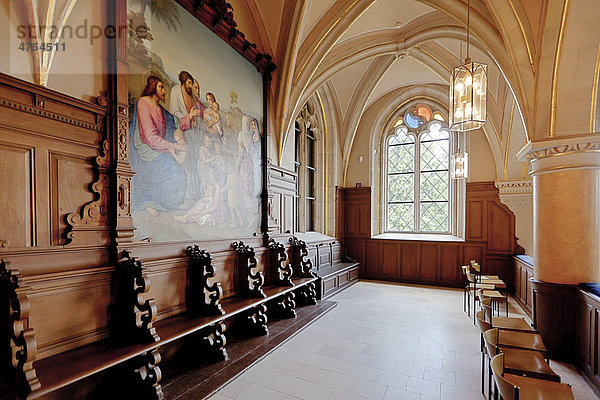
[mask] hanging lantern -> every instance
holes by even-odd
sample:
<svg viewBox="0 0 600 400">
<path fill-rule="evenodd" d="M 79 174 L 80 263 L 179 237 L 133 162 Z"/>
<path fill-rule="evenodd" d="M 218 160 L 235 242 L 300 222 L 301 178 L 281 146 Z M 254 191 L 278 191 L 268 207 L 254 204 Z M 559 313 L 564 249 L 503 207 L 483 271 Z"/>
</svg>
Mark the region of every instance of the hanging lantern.
<svg viewBox="0 0 600 400">
<path fill-rule="evenodd" d="M 458 153 L 452 154 L 450 160 L 451 168 L 451 172 L 452 178 L 457 179 L 464 179 L 468 178 L 468 170 L 469 172 L 468 163 L 468 153 L 459 151 Z"/>
<path fill-rule="evenodd" d="M 480 128 L 486 123 L 486 104 L 487 82 L 487 65 L 482 63 L 472 62 L 470 59 L 466 59 L 464 64 L 454 69 L 451 77 L 450 88 L 450 118 L 451 124 L 450 129 L 464 132 Z"/>
<path fill-rule="evenodd" d="M 450 82 L 450 105 L 449 109 L 450 117 L 450 129 L 456 131 L 464 132 L 481 128 L 486 122 L 487 67 L 484 63 L 472 62 L 469 56 L 470 46 L 470 0 L 467 2 L 467 22 L 466 26 L 467 46 L 467 56 L 464 64 L 458 67 L 454 68 Z"/>
</svg>

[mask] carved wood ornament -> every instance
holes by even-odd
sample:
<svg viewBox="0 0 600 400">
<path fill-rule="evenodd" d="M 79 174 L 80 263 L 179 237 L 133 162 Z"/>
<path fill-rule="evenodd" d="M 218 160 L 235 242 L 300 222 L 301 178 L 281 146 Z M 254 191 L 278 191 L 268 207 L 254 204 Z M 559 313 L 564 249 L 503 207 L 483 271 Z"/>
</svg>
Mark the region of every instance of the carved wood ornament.
<svg viewBox="0 0 600 400">
<path fill-rule="evenodd" d="M 267 308 L 265 304 L 261 304 L 252 308 L 247 312 L 242 315 L 242 322 L 244 326 L 244 333 L 248 335 L 262 336 L 268 334 L 268 330 L 267 323 L 268 319 L 266 314 Z"/>
<path fill-rule="evenodd" d="M 137 362 L 139 366 L 134 371 L 138 381 L 138 385 L 141 389 L 135 394 L 141 398 L 155 400 L 163 400 L 164 396 L 160 382 L 162 378 L 162 373 L 160 368 L 158 365 L 161 360 L 161 356 L 157 349 L 145 353 L 138 357 Z"/>
<path fill-rule="evenodd" d="M 260 271 L 253 272 L 253 269 L 257 268 L 257 261 L 255 257 L 255 249 L 252 247 L 243 243 L 242 241 L 232 242 L 232 248 L 238 253 L 238 265 L 236 271 L 236 276 L 235 280 L 236 286 L 236 292 L 240 297 L 255 298 L 262 298 L 267 297 L 262 288 L 264 281 L 264 277 Z"/>
<path fill-rule="evenodd" d="M 276 317 L 289 318 L 295 318 L 297 314 L 296 313 L 295 308 L 296 304 L 294 300 L 296 296 L 293 292 L 289 292 L 271 302 L 267 307 L 270 314 Z"/>
<path fill-rule="evenodd" d="M 269 239 L 269 265 L 267 269 L 266 284 L 282 286 L 294 286 L 291 279 L 293 271 L 290 264 L 283 264 L 288 259 L 285 250 L 285 246 L 281 243 L 277 242 L 273 239 Z"/>
<path fill-rule="evenodd" d="M 291 245 L 291 263 L 293 271 L 293 276 L 301 278 L 310 278 L 317 277 L 316 273 L 312 271 L 313 266 L 311 260 L 306 258 L 308 254 L 308 250 L 305 241 L 301 240 L 294 236 L 288 240 Z"/>
<path fill-rule="evenodd" d="M 70 244 L 74 242 L 80 234 L 91 231 L 108 230 L 107 224 L 105 220 L 108 213 L 106 206 L 108 202 L 106 197 L 108 196 L 109 180 L 108 171 L 110 163 L 109 142 L 105 140 L 102 143 L 102 149 L 100 153 L 94 160 L 94 169 L 95 181 L 89 186 L 94 196 L 94 200 L 84 205 L 81 209 L 81 213 L 70 213 L 66 215 L 65 219 L 68 226 L 64 234 L 66 240 L 66 244 Z"/>
<path fill-rule="evenodd" d="M 209 278 L 214 278 L 216 274 L 212 262 L 210 253 L 200 249 L 197 245 L 187 247 L 187 253 L 190 258 L 188 273 L 188 291 L 187 295 L 188 299 L 188 311 L 194 314 L 205 315 L 221 315 L 226 313 L 218 302 L 223 294 L 220 282 L 209 283 Z"/>
<path fill-rule="evenodd" d="M 130 333 L 125 337 L 134 342 L 140 341 L 153 342 L 158 342 L 160 339 L 153 325 L 157 315 L 157 310 L 155 300 L 151 298 L 144 300 L 143 294 L 148 292 L 150 288 L 150 281 L 141 260 L 131 256 L 128 251 L 123 251 L 123 259 L 119 264 L 121 275 L 119 282 L 121 290 L 119 294 L 121 304 L 119 307 L 122 313 L 122 328 Z"/>
<path fill-rule="evenodd" d="M 24 284 L 23 276 L 15 269 L 10 269 L 10 263 L 0 260 L 0 305 L 2 313 L 0 320 L 0 337 L 3 343 L 9 346 L 1 350 L 1 360 L 0 371 L 5 370 L 11 371 L 18 386 L 17 390 L 26 395 L 33 390 L 40 388 L 41 384 L 37 377 L 33 364 L 36 357 L 37 346 L 34 329 L 29 327 L 29 320 L 30 304 L 27 293 L 30 287 Z"/>
<path fill-rule="evenodd" d="M 227 352 L 225 348 L 226 342 L 226 337 L 224 333 L 226 326 L 224 322 L 219 322 L 203 330 L 202 337 L 202 347 L 211 361 L 224 361 L 227 357 Z"/>
</svg>

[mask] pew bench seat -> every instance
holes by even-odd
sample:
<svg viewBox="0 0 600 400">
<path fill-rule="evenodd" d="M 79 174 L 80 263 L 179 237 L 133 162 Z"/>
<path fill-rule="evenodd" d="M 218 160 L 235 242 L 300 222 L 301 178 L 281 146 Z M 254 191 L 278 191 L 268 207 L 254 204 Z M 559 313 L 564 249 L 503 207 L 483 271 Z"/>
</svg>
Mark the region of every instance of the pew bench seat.
<svg viewBox="0 0 600 400">
<path fill-rule="evenodd" d="M 28 395 L 27 399 L 36 399 L 119 364 L 132 360 L 137 357 L 142 356 L 160 347 L 206 328 L 217 324 L 252 308 L 273 300 L 312 283 L 316 282 L 319 278 L 292 278 L 293 286 L 288 287 L 278 286 L 268 286 L 262 287 L 266 297 L 262 298 L 245 298 L 232 296 L 219 301 L 226 314 L 207 316 L 194 316 L 185 313 L 177 315 L 155 322 L 154 326 L 160 338 L 157 342 L 126 345 L 117 345 L 108 339 L 96 342 L 65 352 L 35 361 L 34 365 L 41 387 L 33 391 Z"/>
</svg>

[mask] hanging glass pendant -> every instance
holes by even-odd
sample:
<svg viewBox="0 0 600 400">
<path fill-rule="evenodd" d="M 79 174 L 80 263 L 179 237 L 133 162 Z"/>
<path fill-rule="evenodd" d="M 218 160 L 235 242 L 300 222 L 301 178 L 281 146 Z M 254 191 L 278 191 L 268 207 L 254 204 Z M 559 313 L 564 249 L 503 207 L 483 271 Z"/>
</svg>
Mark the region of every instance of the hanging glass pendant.
<svg viewBox="0 0 600 400">
<path fill-rule="evenodd" d="M 457 179 L 464 179 L 468 178 L 468 174 L 469 170 L 468 165 L 468 153 L 464 152 L 458 152 L 451 155 L 450 161 L 451 167 L 451 172 L 452 178 Z"/>
<path fill-rule="evenodd" d="M 466 59 L 464 64 L 454 69 L 452 73 L 450 85 L 450 117 L 451 125 L 449 129 L 464 132 L 481 128 L 486 122 L 486 104 L 487 82 L 487 65 L 482 63 L 473 62 L 469 59 Z"/>
</svg>

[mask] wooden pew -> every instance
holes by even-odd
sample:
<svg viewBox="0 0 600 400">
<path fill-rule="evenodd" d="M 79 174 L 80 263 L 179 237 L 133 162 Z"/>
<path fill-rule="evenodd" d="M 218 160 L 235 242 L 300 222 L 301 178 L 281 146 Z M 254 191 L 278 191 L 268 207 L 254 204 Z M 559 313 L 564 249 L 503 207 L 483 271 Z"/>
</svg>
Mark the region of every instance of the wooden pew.
<svg viewBox="0 0 600 400">
<path fill-rule="evenodd" d="M 2 316 L 1 334 L 16 338 L 11 343 L 11 351 L 20 362 L 12 363 L 18 367 L 10 369 L 19 388 L 19 398 L 36 399 L 116 366 L 126 370 L 130 385 L 121 392 L 141 398 L 162 399 L 160 360 L 160 347 L 186 337 L 193 337 L 201 354 L 213 361 L 225 360 L 226 356 L 225 320 L 234 319 L 242 324 L 244 333 L 248 335 L 262 335 L 267 333 L 267 309 L 270 315 L 281 317 L 295 317 L 295 296 L 304 304 L 316 304 L 315 284 L 318 278 L 311 271 L 312 266 L 305 260 L 306 244 L 298 243 L 290 248 L 293 262 L 286 265 L 285 246 L 272 241 L 269 246 L 268 263 L 265 267 L 268 285 L 264 287 L 265 277 L 258 271 L 254 248 L 236 241 L 231 247 L 236 251 L 235 284 L 235 295 L 222 300 L 221 283 L 212 281 L 215 276 L 210 254 L 194 246 L 189 246 L 186 252 L 189 257 L 186 285 L 186 297 L 187 311 L 158 321 L 156 302 L 153 298 L 144 298 L 150 289 L 151 283 L 143 263 L 125 250 L 115 273 L 113 315 L 111 322 L 113 334 L 109 339 L 101 340 L 36 361 L 34 331 L 27 324 L 28 303 L 25 285 L 17 271 L 11 270 L 3 261 L 0 271 L 0 292 L 3 311 L 10 304 L 19 311 L 11 310 L 8 316 Z M 6 326 L 6 321 L 13 321 L 12 326 Z"/>
</svg>

